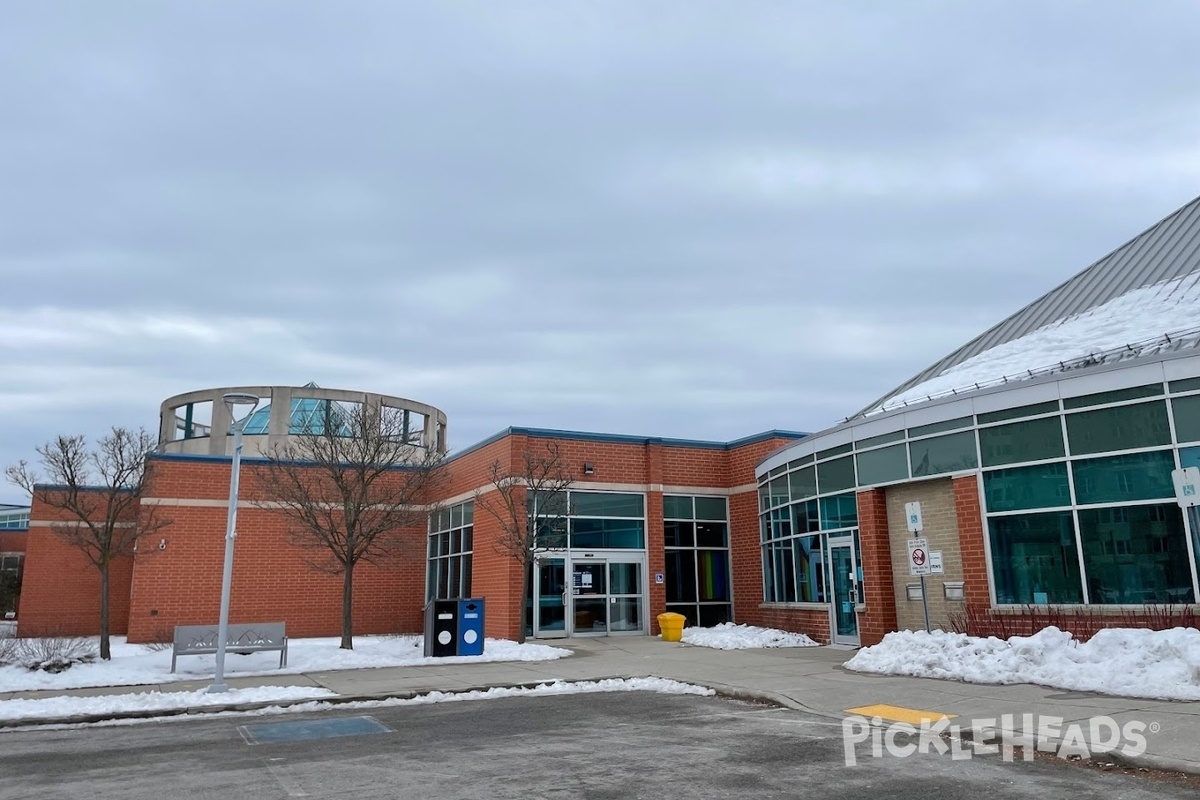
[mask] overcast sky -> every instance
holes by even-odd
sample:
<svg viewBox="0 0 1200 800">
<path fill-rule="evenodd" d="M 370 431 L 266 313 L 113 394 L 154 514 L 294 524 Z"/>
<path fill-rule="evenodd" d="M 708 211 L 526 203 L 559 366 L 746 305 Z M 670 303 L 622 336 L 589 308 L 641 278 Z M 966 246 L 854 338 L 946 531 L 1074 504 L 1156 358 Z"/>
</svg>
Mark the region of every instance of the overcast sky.
<svg viewBox="0 0 1200 800">
<path fill-rule="evenodd" d="M 452 450 L 513 425 L 725 440 L 769 429 L 819 430 L 852 413 L 1200 193 L 1200 83 L 1195 79 L 1200 9 L 1194 2 L 811 2 L 329 1 L 145 2 L 4 2 L 0 31 L 0 465 L 14 462 L 57 433 L 99 434 L 113 424 L 156 427 L 159 402 L 178 391 L 237 384 L 306 384 L 380 391 L 429 402 L 447 412 Z M 23 500 L 15 488 L 2 486 L 0 500 Z"/>
</svg>

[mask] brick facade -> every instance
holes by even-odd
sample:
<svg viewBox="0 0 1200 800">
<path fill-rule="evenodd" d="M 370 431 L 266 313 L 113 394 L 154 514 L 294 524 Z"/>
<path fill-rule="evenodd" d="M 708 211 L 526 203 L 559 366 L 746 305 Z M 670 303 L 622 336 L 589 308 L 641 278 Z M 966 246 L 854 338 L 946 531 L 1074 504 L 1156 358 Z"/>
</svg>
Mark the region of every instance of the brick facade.
<svg viewBox="0 0 1200 800">
<path fill-rule="evenodd" d="M 907 587 L 920 585 L 920 578 L 911 576 L 908 564 L 907 538 L 918 536 L 926 538 L 930 550 L 942 552 L 944 574 L 927 576 L 925 580 L 931 627 L 947 630 L 950 626 L 950 613 L 962 611 L 963 601 L 950 601 L 945 598 L 944 584 L 963 582 L 963 573 L 955 487 L 949 478 L 923 481 L 891 487 L 886 490 L 887 519 L 891 531 L 890 550 L 894 577 L 894 598 L 898 629 L 919 630 L 924 628 L 923 606 L 920 598 L 908 600 Z M 919 534 L 910 534 L 907 529 L 905 505 L 913 501 L 921 502 L 923 529 Z"/>
</svg>

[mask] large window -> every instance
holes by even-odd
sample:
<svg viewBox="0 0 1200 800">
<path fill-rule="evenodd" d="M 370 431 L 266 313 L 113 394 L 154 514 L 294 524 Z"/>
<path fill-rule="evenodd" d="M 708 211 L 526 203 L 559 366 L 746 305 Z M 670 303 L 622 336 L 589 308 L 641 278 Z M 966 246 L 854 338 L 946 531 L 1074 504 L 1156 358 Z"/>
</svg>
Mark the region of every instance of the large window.
<svg viewBox="0 0 1200 800">
<path fill-rule="evenodd" d="M 618 549 L 641 549 L 645 547 L 644 524 L 644 496 L 639 494 L 587 492 L 570 492 L 570 507 L 572 515 L 569 521 L 570 543 L 571 548 Z"/>
<path fill-rule="evenodd" d="M 1069 511 L 1002 516 L 989 519 L 988 523 L 997 602 L 1003 604 L 1044 604 L 1079 603 L 1083 601 L 1072 515 Z"/>
<path fill-rule="evenodd" d="M 471 597 L 473 534 L 473 502 L 469 501 L 439 511 L 431 515 L 427 567 L 427 599 L 451 599 Z"/>
<path fill-rule="evenodd" d="M 724 497 L 664 495 L 665 582 L 667 610 L 686 616 L 687 624 L 709 627 L 732 619 L 727 501 Z"/>
<path fill-rule="evenodd" d="M 1068 436 L 1072 455 L 1088 454 L 1167 445 L 1171 441 L 1165 401 L 1159 401 L 1107 408 L 1070 414 L 1066 417 Z"/>
<path fill-rule="evenodd" d="M 1146 604 L 1191 603 L 1194 599 L 1182 511 L 1174 502 L 1161 504 L 1087 509 L 1079 510 L 1079 523 L 1090 602 L 1102 604 Z"/>
</svg>

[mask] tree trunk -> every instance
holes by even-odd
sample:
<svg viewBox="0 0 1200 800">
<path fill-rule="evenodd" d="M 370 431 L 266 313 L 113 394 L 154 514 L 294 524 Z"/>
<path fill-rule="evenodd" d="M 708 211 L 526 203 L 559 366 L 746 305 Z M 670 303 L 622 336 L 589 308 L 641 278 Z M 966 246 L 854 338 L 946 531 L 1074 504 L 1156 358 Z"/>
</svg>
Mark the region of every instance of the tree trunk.
<svg viewBox="0 0 1200 800">
<path fill-rule="evenodd" d="M 533 562 L 532 554 L 528 554 L 521 563 L 522 577 L 522 590 L 519 603 L 519 621 L 517 641 L 522 644 L 526 642 L 526 627 L 525 623 L 526 605 L 526 600 L 531 591 L 531 573 Z M 533 615 L 537 614 L 537 598 L 533 598 Z"/>
<path fill-rule="evenodd" d="M 342 619 L 342 631 L 340 649 L 353 650 L 352 610 L 354 562 L 346 563 L 343 578 Z"/>
<path fill-rule="evenodd" d="M 99 567 L 100 577 L 100 658 L 104 660 L 111 660 L 110 635 L 109 600 L 109 566 L 106 561 L 102 561 Z"/>
</svg>

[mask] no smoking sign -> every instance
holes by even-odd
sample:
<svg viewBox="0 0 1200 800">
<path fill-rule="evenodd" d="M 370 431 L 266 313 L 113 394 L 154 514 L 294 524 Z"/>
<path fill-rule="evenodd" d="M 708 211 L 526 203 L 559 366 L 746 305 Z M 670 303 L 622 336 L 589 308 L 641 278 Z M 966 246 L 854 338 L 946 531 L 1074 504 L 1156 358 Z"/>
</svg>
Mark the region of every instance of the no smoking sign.
<svg viewBox="0 0 1200 800">
<path fill-rule="evenodd" d="M 908 558 L 911 576 L 922 576 L 931 574 L 928 555 L 928 543 L 926 538 L 920 537 L 907 540 Z"/>
</svg>

